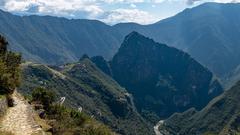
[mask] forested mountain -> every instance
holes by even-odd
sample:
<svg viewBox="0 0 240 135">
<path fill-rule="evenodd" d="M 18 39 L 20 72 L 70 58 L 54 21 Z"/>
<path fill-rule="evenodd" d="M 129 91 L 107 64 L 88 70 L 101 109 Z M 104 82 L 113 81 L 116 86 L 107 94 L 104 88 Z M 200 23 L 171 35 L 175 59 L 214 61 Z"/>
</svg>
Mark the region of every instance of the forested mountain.
<svg viewBox="0 0 240 135">
<path fill-rule="evenodd" d="M 227 134 L 232 135 L 236 135 L 240 133 L 240 106 L 239 102 L 240 94 L 240 82 L 237 83 L 237 84 L 220 96 L 212 100 L 205 108 L 198 112 L 196 110 L 192 109 L 189 110 L 181 114 L 176 114 L 172 116 L 164 122 L 164 123 L 160 129 L 164 134 L 165 135 L 172 134 L 187 135 L 185 134 L 192 135 L 201 135 L 205 134 L 216 135 L 225 135 Z"/>
<path fill-rule="evenodd" d="M 218 81 L 214 79 L 213 74 L 207 69 L 191 58 L 188 54 L 174 48 L 169 47 L 163 44 L 156 43 L 151 39 L 145 37 L 136 32 L 133 32 L 126 37 L 119 50 L 110 63 L 113 77 L 117 81 L 131 93 L 135 99 L 136 105 L 139 111 L 144 114 L 156 115 L 161 118 L 165 118 L 176 112 L 180 112 L 193 107 L 200 109 L 204 107 L 212 98 L 222 93 L 222 88 Z"/>
<path fill-rule="evenodd" d="M 149 134 L 153 134 L 152 125 L 148 124 L 138 113 L 135 108 L 133 101 L 132 96 L 116 82 L 96 67 L 86 55 L 83 56 L 79 62 L 75 63 L 67 64 L 62 66 L 58 66 L 50 67 L 40 64 L 26 63 L 22 65 L 23 69 L 23 82 L 20 91 L 25 94 L 31 93 L 33 89 L 40 86 L 55 92 L 59 97 L 65 97 L 66 99 L 65 104 L 74 108 L 82 107 L 84 112 L 90 115 L 93 115 L 94 117 L 110 127 L 117 133 L 129 135 L 143 134 L 141 135 Z"/>
<path fill-rule="evenodd" d="M 120 40 L 118 32 L 111 27 L 99 21 L 91 20 L 69 20 L 64 18 L 60 18 L 47 16 L 26 16 L 22 17 L 11 14 L 0 10 L 0 33 L 4 35 L 9 41 L 13 50 L 18 51 L 22 53 L 25 59 L 40 62 L 51 64 L 56 64 L 77 61 L 82 55 L 86 53 L 91 56 L 100 55 L 104 56 L 106 58 L 110 58 L 117 51 Z"/>
</svg>

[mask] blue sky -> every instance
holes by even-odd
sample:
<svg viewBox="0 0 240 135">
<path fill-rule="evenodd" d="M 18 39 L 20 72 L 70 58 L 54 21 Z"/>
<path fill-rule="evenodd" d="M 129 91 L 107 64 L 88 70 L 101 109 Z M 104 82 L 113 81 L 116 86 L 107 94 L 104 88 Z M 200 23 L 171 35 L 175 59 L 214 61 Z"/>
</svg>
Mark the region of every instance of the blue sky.
<svg viewBox="0 0 240 135">
<path fill-rule="evenodd" d="M 38 15 L 48 15 L 64 17 L 68 18 L 81 19 L 96 19 L 104 22 L 110 24 L 114 24 L 122 22 L 134 22 L 142 24 L 148 24 L 156 22 L 160 20 L 174 15 L 180 12 L 186 8 L 190 8 L 196 6 L 205 2 L 220 2 L 224 3 L 229 2 L 237 2 L 240 0 L 0 0 L 0 8 L 6 11 L 8 11 L 16 14 L 25 15 L 37 14 Z"/>
</svg>

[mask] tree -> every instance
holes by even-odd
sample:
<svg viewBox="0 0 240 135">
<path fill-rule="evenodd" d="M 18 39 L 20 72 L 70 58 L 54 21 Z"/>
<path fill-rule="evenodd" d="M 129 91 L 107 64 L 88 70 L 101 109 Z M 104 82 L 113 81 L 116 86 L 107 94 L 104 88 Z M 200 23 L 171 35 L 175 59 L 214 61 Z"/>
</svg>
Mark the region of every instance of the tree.
<svg viewBox="0 0 240 135">
<path fill-rule="evenodd" d="M 11 94 L 14 92 L 15 88 L 19 86 L 20 84 L 20 72 L 21 56 L 20 54 L 12 53 L 14 52 L 7 51 L 8 42 L 7 41 L 4 37 L 0 35 L 0 93 L 3 94 Z"/>
<path fill-rule="evenodd" d="M 4 94 L 11 93 L 9 89 L 9 87 L 11 84 L 10 78 L 10 74 L 7 73 L 7 68 L 5 64 L 1 59 L 0 62 L 0 94 Z"/>
<path fill-rule="evenodd" d="M 8 42 L 7 42 L 6 38 L 0 35 L 0 54 L 5 54 L 7 51 Z"/>
</svg>

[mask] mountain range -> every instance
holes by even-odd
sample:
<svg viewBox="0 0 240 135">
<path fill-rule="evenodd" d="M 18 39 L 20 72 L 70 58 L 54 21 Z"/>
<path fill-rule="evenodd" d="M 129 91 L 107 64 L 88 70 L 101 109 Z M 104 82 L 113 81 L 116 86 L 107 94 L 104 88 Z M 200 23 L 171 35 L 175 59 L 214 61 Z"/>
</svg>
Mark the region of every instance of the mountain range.
<svg viewBox="0 0 240 135">
<path fill-rule="evenodd" d="M 107 25 L 99 21 L 93 20 L 70 20 L 61 18 L 46 16 L 27 16 L 21 17 L 2 11 L 0 13 L 0 33 L 6 36 L 12 45 L 12 49 L 21 52 L 26 60 L 32 60 L 38 62 L 43 62 L 49 64 L 61 64 L 76 61 L 84 54 L 91 56 L 101 55 L 109 61 L 117 51 L 126 35 L 133 31 L 136 31 L 148 37 L 153 38 L 156 42 L 164 43 L 182 50 L 190 54 L 195 59 L 212 71 L 213 72 L 224 81 L 229 81 L 238 68 L 240 55 L 239 54 L 240 48 L 238 45 L 240 41 L 237 35 L 240 35 L 240 26 L 238 22 L 240 21 L 240 4 L 236 3 L 220 4 L 222 3 L 206 3 L 190 9 L 186 9 L 180 13 L 174 16 L 149 25 L 141 25 L 133 23 L 123 23 L 112 26 Z"/>
<path fill-rule="evenodd" d="M 73 20 L 48 16 L 18 16 L 0 10 L 0 33 L 8 38 L 12 50 L 21 52 L 25 60 L 21 66 L 23 71 L 22 84 L 19 91 L 27 97 L 35 87 L 43 87 L 56 93 L 58 98 L 62 97 L 66 98 L 65 104 L 75 109 L 80 108 L 87 114 L 107 125 L 116 133 L 129 135 L 154 134 L 153 129 L 154 124 L 159 120 L 166 119 L 159 128 L 162 134 L 198 135 L 203 134 L 235 134 L 240 132 L 239 121 L 239 107 L 238 103 L 239 93 L 239 82 L 228 90 L 224 92 L 223 86 L 227 87 L 231 86 L 240 79 L 239 46 L 240 40 L 238 36 L 240 32 L 240 4 L 234 3 L 229 4 L 211 3 L 206 3 L 199 6 L 185 10 L 174 16 L 150 25 L 141 25 L 133 23 L 123 23 L 110 26 L 96 20 Z"/>
<path fill-rule="evenodd" d="M 186 9 L 180 13 L 174 16 L 158 22 L 154 24 L 150 25 L 128 24 L 118 24 L 114 26 L 118 31 L 124 35 L 134 30 L 141 33 L 148 37 L 152 38 L 158 42 L 164 43 L 182 50 L 190 54 L 194 58 L 202 64 L 208 67 L 212 71 L 219 77 L 225 77 L 236 68 L 239 64 L 239 60 L 240 56 L 239 54 L 240 46 L 239 48 L 240 41 L 237 35 L 240 35 L 240 24 L 238 23 L 240 20 L 240 15 L 238 14 L 240 11 L 240 4 L 234 3 L 223 4 L 217 3 L 206 3 L 191 9 Z"/>
<path fill-rule="evenodd" d="M 97 56 L 90 58 L 86 55 L 83 55 L 78 62 L 65 64 L 58 66 L 49 66 L 27 62 L 22 64 L 23 74 L 23 80 L 20 92 L 27 95 L 36 87 L 44 87 L 57 93 L 58 97 L 66 97 L 66 104 L 75 108 L 82 107 L 87 114 L 95 116 L 96 118 L 112 128 L 116 133 L 132 135 L 139 134 L 153 134 L 153 125 L 160 119 L 166 118 L 177 112 L 184 112 L 190 108 L 194 107 L 198 110 L 202 109 L 209 101 L 223 92 L 222 86 L 214 77 L 212 73 L 192 58 L 186 53 L 172 47 L 158 43 L 136 32 L 131 32 L 124 40 L 120 48 L 111 61 L 107 61 L 102 56 Z"/>
<path fill-rule="evenodd" d="M 107 58 L 111 58 L 117 50 L 120 43 L 120 35 L 112 27 L 105 24 L 99 21 L 93 20 L 69 20 L 64 18 L 60 18 L 48 16 L 17 16 L 0 10 L 0 33 L 6 37 L 9 40 L 11 49 L 22 53 L 24 58 L 27 60 L 44 63 L 51 64 L 62 64 L 68 62 L 73 62 L 78 60 L 83 54 L 87 54 L 90 56 L 101 55 Z"/>
</svg>

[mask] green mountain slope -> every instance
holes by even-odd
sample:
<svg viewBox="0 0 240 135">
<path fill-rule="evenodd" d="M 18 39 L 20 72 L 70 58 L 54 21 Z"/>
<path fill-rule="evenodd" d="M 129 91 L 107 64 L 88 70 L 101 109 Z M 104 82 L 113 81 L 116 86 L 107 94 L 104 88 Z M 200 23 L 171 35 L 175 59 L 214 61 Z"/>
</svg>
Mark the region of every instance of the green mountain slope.
<svg viewBox="0 0 240 135">
<path fill-rule="evenodd" d="M 120 45 L 119 34 L 112 27 L 105 24 L 99 21 L 91 20 L 69 20 L 64 18 L 60 18 L 47 16 L 26 16 L 22 17 L 11 14 L 0 10 L 0 33 L 4 35 L 8 39 L 11 44 L 11 49 L 22 53 L 25 59 L 40 62 L 51 64 L 56 64 L 69 62 L 76 61 L 85 53 L 91 56 L 100 55 L 104 56 L 106 58 L 111 58 L 118 48 L 119 43 Z"/>
<path fill-rule="evenodd" d="M 44 134 L 52 134 L 56 135 L 60 133 L 66 135 L 73 135 L 79 134 L 84 135 L 91 134 L 112 135 L 116 135 L 110 129 L 94 119 L 82 113 L 77 110 L 69 109 L 63 106 L 59 106 L 58 104 L 51 104 L 55 101 L 54 94 L 41 88 L 36 89 L 33 93 L 31 97 L 32 100 L 28 100 L 31 104 L 26 103 L 28 102 L 15 90 L 20 86 L 21 82 L 20 74 L 21 72 L 21 55 L 8 51 L 8 41 L 0 34 L 0 97 L 1 101 L 0 106 L 0 110 L 1 114 L 0 119 L 0 134 L 2 135 L 33 134 L 37 135 Z M 38 109 L 36 108 L 40 109 L 41 115 L 44 120 L 37 116 L 37 112 L 33 109 Z M 46 122 L 46 116 L 51 119 L 52 123 Z M 33 107 L 36 102 L 39 107 Z M 38 105 L 42 104 L 42 108 Z"/>
<path fill-rule="evenodd" d="M 106 75 L 101 71 L 87 58 L 82 58 L 79 62 L 51 68 L 47 66 L 36 64 L 29 64 L 27 63 L 23 64 L 23 84 L 20 89 L 22 93 L 29 93 L 34 88 L 38 86 L 43 86 L 54 91 L 59 97 L 66 97 L 66 104 L 71 106 L 75 108 L 83 107 L 83 111 L 90 115 L 92 115 L 105 124 L 112 128 L 115 132 L 128 135 L 143 134 L 153 134 L 153 130 L 141 116 L 137 113 L 130 94 L 126 90 L 119 86 L 116 82 Z"/>
<path fill-rule="evenodd" d="M 222 89 L 221 86 L 217 80 L 215 80 L 211 72 L 202 66 L 187 54 L 179 50 L 155 42 L 151 39 L 145 37 L 136 32 L 133 32 L 126 37 L 119 50 L 110 63 L 113 76 L 113 78 L 117 81 L 131 93 L 133 94 L 137 107 L 142 114 L 150 114 L 156 115 L 161 118 L 165 118 L 176 112 L 181 112 L 192 107 L 199 109 L 203 108 L 212 98 L 222 93 Z"/>
<path fill-rule="evenodd" d="M 240 134 L 240 106 L 239 102 L 240 94 L 240 82 L 237 83 L 237 84 L 220 96 L 211 101 L 205 108 L 198 112 L 193 109 L 190 110 L 181 114 L 176 114 L 172 116 L 164 122 L 164 124 L 161 128 L 161 130 L 166 130 L 169 132 L 166 134 L 172 134 L 187 135 L 185 134 L 192 135 L 200 135 L 204 134 L 219 135 L 224 135 L 228 134 L 231 135 L 235 135 Z"/>
</svg>

